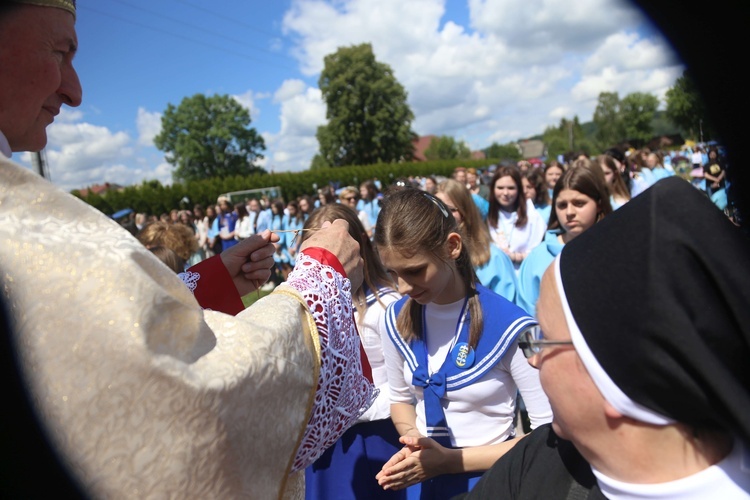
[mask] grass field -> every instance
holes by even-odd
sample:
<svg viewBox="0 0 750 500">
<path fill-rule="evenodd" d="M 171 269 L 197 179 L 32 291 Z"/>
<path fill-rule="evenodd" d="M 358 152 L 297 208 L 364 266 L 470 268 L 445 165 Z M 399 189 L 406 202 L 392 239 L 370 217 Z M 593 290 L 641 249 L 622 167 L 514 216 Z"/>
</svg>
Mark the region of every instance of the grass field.
<svg viewBox="0 0 750 500">
<path fill-rule="evenodd" d="M 271 293 L 272 290 L 266 291 L 261 290 L 260 293 L 256 291 L 242 297 L 243 304 L 247 307 L 251 305 L 260 298 L 261 298 Z"/>
</svg>

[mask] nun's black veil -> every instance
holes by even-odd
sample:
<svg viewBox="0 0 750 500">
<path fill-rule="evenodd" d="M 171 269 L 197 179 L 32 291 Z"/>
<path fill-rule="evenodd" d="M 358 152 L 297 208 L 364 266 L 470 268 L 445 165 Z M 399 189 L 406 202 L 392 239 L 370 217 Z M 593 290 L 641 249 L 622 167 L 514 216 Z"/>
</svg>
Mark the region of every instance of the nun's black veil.
<svg viewBox="0 0 750 500">
<path fill-rule="evenodd" d="M 682 179 L 671 177 L 659 182 L 565 246 L 560 255 L 560 277 L 572 315 L 594 357 L 616 385 L 632 400 L 672 420 L 688 424 L 697 429 L 716 429 L 728 431 L 750 442 L 750 240 L 719 211 L 704 194 Z"/>
</svg>

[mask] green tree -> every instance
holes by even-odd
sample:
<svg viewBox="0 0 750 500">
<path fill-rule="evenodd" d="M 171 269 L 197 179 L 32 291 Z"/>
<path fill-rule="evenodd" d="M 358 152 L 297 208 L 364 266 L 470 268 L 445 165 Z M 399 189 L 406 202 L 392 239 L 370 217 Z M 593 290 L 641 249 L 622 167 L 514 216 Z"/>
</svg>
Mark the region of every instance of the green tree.
<svg viewBox="0 0 750 500">
<path fill-rule="evenodd" d="M 547 148 L 548 157 L 555 158 L 561 154 L 568 154 L 583 151 L 587 154 L 593 154 L 597 149 L 587 137 L 583 129 L 577 116 L 571 120 L 562 118 L 558 127 L 550 126 L 545 129 L 542 139 Z"/>
<path fill-rule="evenodd" d="M 614 92 L 603 92 L 599 94 L 598 101 L 593 117 L 593 121 L 596 127 L 595 138 L 600 148 L 605 149 L 618 143 L 625 139 L 625 133 L 621 115 L 620 114 L 620 102 L 618 93 Z"/>
<path fill-rule="evenodd" d="M 517 161 L 522 159 L 522 156 L 518 146 L 514 143 L 511 142 L 503 145 L 494 142 L 484 151 L 487 158 L 508 160 Z"/>
<path fill-rule="evenodd" d="M 324 157 L 317 153 L 313 158 L 311 162 L 310 170 L 319 170 L 331 168 L 331 164 L 328 164 Z"/>
<path fill-rule="evenodd" d="M 713 136 L 713 127 L 709 124 L 707 109 L 691 75 L 686 71 L 677 79 L 673 87 L 666 91 L 666 117 L 679 128 L 686 132 L 690 138 L 702 140 L 699 134 L 704 131 L 709 137 Z"/>
<path fill-rule="evenodd" d="M 651 94 L 645 93 L 637 92 L 629 94 L 622 99 L 620 103 L 620 113 L 626 138 L 630 140 L 638 140 L 647 141 L 651 139 L 653 135 L 652 121 L 659 104 L 658 98 Z"/>
<path fill-rule="evenodd" d="M 453 137 L 447 136 L 440 136 L 434 138 L 424 152 L 426 159 L 431 160 L 469 159 L 471 156 L 471 151 L 464 141 L 456 141 Z"/>
<path fill-rule="evenodd" d="M 214 95 L 208 97 L 200 93 L 183 99 L 178 107 L 169 104 L 162 117 L 162 130 L 154 139 L 155 146 L 166 153 L 166 160 L 177 168 L 173 171 L 173 179 L 180 181 L 188 181 L 235 175 L 245 175 L 253 173 L 265 173 L 264 169 L 254 164 L 256 160 L 264 158 L 261 153 L 265 148 L 264 139 L 250 126 L 251 120 L 249 111 L 228 95 Z"/>
<path fill-rule="evenodd" d="M 395 77 L 390 67 L 376 60 L 370 44 L 339 48 L 336 52 L 325 57 L 323 70 L 318 82 L 327 108 L 328 123 L 318 128 L 317 136 L 322 157 L 330 166 L 362 165 L 410 160 L 413 156 L 413 141 L 416 137 L 410 126 L 415 117 L 407 103 L 407 93 Z"/>
</svg>

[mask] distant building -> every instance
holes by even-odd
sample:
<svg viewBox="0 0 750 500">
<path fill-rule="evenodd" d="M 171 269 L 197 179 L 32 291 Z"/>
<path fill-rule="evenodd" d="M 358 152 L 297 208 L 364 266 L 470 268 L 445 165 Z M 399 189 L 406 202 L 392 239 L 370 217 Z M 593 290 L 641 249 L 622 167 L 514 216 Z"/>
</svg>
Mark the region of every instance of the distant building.
<svg viewBox="0 0 750 500">
<path fill-rule="evenodd" d="M 425 161 L 427 160 L 424 153 L 431 143 L 436 137 L 435 135 L 419 136 L 413 141 L 414 149 L 414 161 Z"/>
<path fill-rule="evenodd" d="M 413 141 L 414 151 L 413 161 L 428 161 L 424 153 L 429 147 L 433 139 L 438 137 L 434 135 L 429 135 L 425 136 L 421 136 Z M 472 151 L 470 158 L 479 160 L 486 159 L 486 154 L 482 151 Z"/>
<path fill-rule="evenodd" d="M 111 191 L 121 191 L 125 188 L 119 184 L 109 183 L 105 183 L 102 185 L 94 185 L 90 187 L 81 189 L 79 190 L 80 196 L 84 198 L 90 194 L 101 195 L 105 194 Z"/>
<path fill-rule="evenodd" d="M 522 140 L 517 143 L 521 150 L 521 154 L 523 159 L 528 159 L 535 158 L 546 157 L 547 152 L 546 147 L 543 141 L 539 140 Z"/>
</svg>

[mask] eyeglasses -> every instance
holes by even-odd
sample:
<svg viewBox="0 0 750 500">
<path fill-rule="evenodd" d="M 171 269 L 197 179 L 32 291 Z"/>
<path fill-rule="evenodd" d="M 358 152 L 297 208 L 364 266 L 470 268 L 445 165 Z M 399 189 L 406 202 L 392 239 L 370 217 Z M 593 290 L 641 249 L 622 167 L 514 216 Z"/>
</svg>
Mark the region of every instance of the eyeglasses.
<svg viewBox="0 0 750 500">
<path fill-rule="evenodd" d="M 573 341 L 551 341 L 542 339 L 543 334 L 541 328 L 538 326 L 534 326 L 524 331 L 520 336 L 518 345 L 527 359 L 539 354 L 545 346 L 559 345 L 573 345 Z"/>
<path fill-rule="evenodd" d="M 350 196 L 352 197 L 347 197 L 343 198 L 344 200 L 348 202 L 355 201 L 357 198 L 354 196 Z"/>
</svg>

